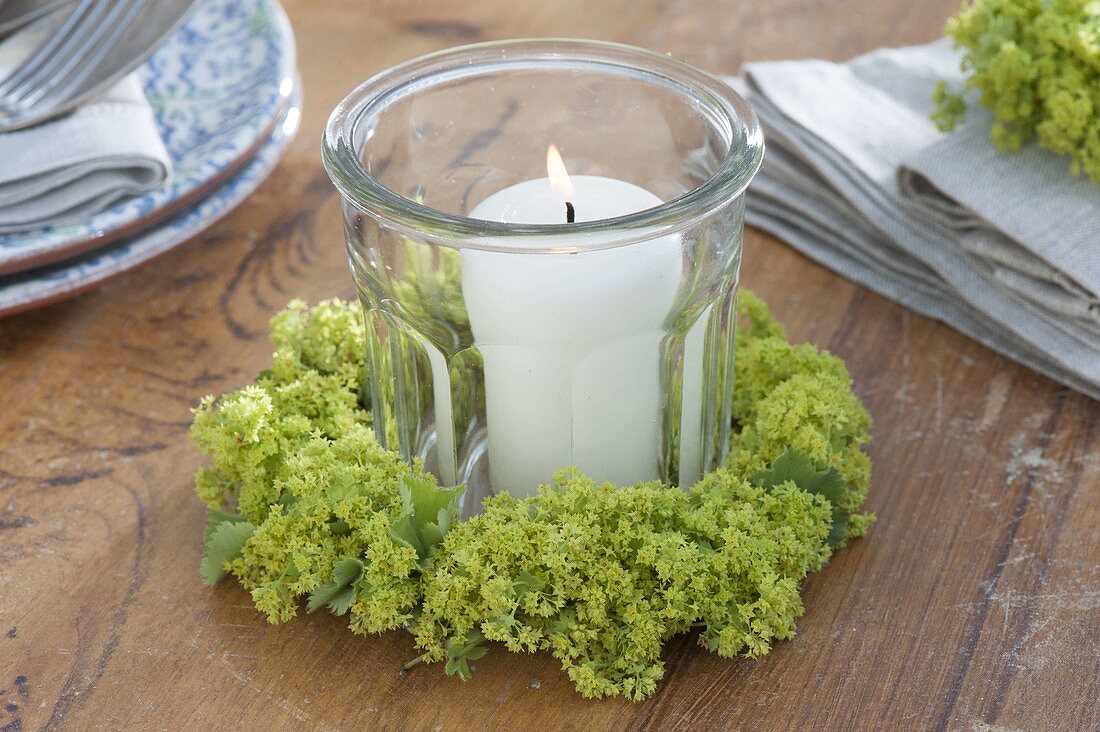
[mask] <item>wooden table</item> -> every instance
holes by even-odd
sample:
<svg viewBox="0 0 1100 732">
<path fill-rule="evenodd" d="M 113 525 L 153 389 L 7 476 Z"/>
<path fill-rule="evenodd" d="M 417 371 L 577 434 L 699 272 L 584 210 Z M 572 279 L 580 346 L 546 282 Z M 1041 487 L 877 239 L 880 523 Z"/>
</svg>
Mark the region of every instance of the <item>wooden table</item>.
<svg viewBox="0 0 1100 732">
<path fill-rule="evenodd" d="M 246 593 L 228 583 L 210 590 L 197 577 L 204 512 L 191 487 L 200 457 L 186 440 L 190 408 L 203 394 L 233 389 L 253 378 L 270 357 L 265 323 L 288 299 L 351 295 L 335 195 L 321 166 L 318 139 L 327 113 L 352 86 L 386 66 L 446 45 L 511 36 L 582 36 L 624 41 L 671 53 L 717 72 L 735 72 L 743 60 L 815 56 L 839 59 L 879 46 L 931 40 L 958 0 L 538 0 L 290 0 L 288 9 L 298 32 L 306 96 L 303 130 L 279 169 L 242 208 L 181 250 L 77 300 L 0 322 L 0 729 L 309 729 L 650 728 L 1068 730 L 1100 726 L 1100 549 L 1100 405 L 1032 373 L 935 322 L 917 316 L 827 271 L 756 231 L 747 234 L 744 281 L 767 299 L 795 337 L 826 346 L 848 361 L 859 393 L 875 418 L 875 480 L 868 506 L 880 516 L 872 531 L 807 581 L 799 636 L 761 660 L 722 660 L 679 638 L 666 649 L 668 676 L 652 700 L 588 702 L 578 697 L 551 657 L 491 652 L 466 685 L 432 666 L 400 673 L 414 649 L 406 634 L 355 638 L 340 619 L 317 613 L 275 629 L 253 610 Z"/>
</svg>

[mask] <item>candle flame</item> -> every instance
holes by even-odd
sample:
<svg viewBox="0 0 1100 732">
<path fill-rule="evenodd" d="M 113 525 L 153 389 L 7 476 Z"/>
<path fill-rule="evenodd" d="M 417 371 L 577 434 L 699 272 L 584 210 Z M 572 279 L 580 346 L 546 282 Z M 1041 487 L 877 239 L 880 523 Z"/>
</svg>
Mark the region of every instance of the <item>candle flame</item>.
<svg viewBox="0 0 1100 732">
<path fill-rule="evenodd" d="M 560 152 L 556 146 L 552 144 L 547 149 L 547 171 L 552 192 L 564 201 L 571 201 L 574 195 L 574 189 Z"/>
</svg>

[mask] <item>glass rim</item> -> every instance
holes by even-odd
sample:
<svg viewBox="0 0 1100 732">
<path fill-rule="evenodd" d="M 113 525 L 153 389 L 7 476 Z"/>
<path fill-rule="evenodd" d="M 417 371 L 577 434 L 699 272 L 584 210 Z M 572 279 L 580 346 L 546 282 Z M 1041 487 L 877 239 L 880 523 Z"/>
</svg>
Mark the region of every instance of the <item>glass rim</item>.
<svg viewBox="0 0 1100 732">
<path fill-rule="evenodd" d="M 327 172 L 343 197 L 392 228 L 432 238 L 455 248 L 522 253 L 557 253 L 609 249 L 682 231 L 742 194 L 761 167 L 765 143 L 760 123 L 750 104 L 730 85 L 686 62 L 630 45 L 595 40 L 544 38 L 492 41 L 459 46 L 424 55 L 385 70 L 360 85 L 336 106 L 327 122 L 322 141 L 322 159 Z M 476 75 L 493 66 L 552 67 L 571 62 L 631 70 L 662 80 L 667 87 L 702 104 L 721 124 L 728 126 L 730 148 L 709 178 L 697 187 L 657 206 L 612 218 L 562 224 L 518 224 L 484 220 L 438 210 L 391 190 L 367 171 L 354 147 L 355 126 L 367 115 L 429 86 L 431 79 L 450 79 Z M 596 243 L 577 245 L 586 238 L 598 239 Z"/>
</svg>

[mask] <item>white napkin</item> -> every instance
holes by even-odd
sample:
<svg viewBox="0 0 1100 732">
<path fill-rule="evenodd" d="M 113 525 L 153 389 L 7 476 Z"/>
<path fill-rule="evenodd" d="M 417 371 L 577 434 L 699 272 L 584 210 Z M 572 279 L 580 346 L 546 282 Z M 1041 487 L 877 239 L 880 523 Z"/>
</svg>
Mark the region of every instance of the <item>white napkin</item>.
<svg viewBox="0 0 1100 732">
<path fill-rule="evenodd" d="M 764 125 L 768 147 L 764 167 L 751 188 L 746 205 L 748 222 L 771 232 L 817 261 L 919 312 L 940 319 L 986 345 L 1097 399 L 1100 393 L 1100 186 L 1070 174 L 1067 160 L 1030 145 L 1018 154 L 1000 153 L 989 139 L 990 116 L 974 102 L 966 126 L 951 134 L 939 133 L 930 119 L 933 87 L 940 78 L 960 87 L 959 55 L 946 40 L 923 46 L 880 50 L 843 64 L 815 61 L 771 62 L 746 66 L 747 92 Z"/>
<path fill-rule="evenodd" d="M 26 129 L 0 134 L 0 234 L 9 233 L 79 222 L 107 208 L 125 197 L 149 192 L 166 184 L 171 177 L 171 162 L 159 134 L 152 109 L 145 97 L 137 76 L 133 73 L 99 97 L 86 103 L 67 116 Z"/>
</svg>

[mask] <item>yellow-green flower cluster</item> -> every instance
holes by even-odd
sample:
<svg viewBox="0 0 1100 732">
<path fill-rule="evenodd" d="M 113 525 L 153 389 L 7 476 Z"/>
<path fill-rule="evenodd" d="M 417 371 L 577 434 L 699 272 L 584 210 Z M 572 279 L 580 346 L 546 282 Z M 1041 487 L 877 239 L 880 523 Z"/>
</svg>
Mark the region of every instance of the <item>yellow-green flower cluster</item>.
<svg viewBox="0 0 1100 732">
<path fill-rule="evenodd" d="M 548 651 L 558 658 L 582 695 L 646 698 L 663 675 L 660 648 L 673 634 L 696 632 L 702 645 L 722 656 L 766 654 L 774 640 L 792 637 L 802 609 L 799 581 L 826 562 L 835 546 L 863 531 L 870 517 L 854 515 L 866 494 L 870 464 L 860 449 L 870 424 L 841 361 L 809 346 L 791 346 L 760 300 L 743 292 L 737 354 L 737 422 L 729 466 L 712 472 L 687 492 L 655 483 L 616 488 L 567 469 L 525 501 L 504 494 L 487 500 L 482 513 L 462 523 L 456 520 L 459 491 L 440 489 L 420 465 L 409 465 L 376 443 L 363 394 L 363 327 L 358 306 L 330 300 L 310 309 L 296 302 L 272 321 L 273 363 L 253 384 L 217 400 L 206 398 L 197 409 L 191 437 L 212 463 L 197 474 L 197 491 L 210 508 L 203 575 L 212 584 L 228 571 L 250 590 L 255 604 L 273 623 L 291 619 L 308 596 L 310 610 L 325 606 L 349 617 L 350 629 L 361 634 L 407 626 L 427 661 L 446 661 L 446 671 L 466 677 L 491 640 L 515 652 Z"/>
<path fill-rule="evenodd" d="M 559 659 L 580 693 L 587 697 L 622 695 L 638 700 L 651 694 L 662 675 L 661 646 L 674 635 L 696 629 L 703 644 L 724 656 L 766 654 L 773 639 L 791 638 L 802 610 L 798 581 L 827 560 L 831 508 L 825 499 L 800 490 L 790 481 L 773 489 L 755 486 L 724 469 L 713 473 L 689 492 L 653 483 L 621 488 L 596 482 L 573 471 L 564 471 L 532 498 L 521 501 L 504 493 L 486 501 L 484 513 L 453 527 L 443 540 L 430 573 L 425 577 L 423 611 L 413 629 L 425 660 L 452 660 L 449 651 L 481 636 L 517 652 L 548 650 Z"/>
<path fill-rule="evenodd" d="M 794 448 L 816 465 L 837 470 L 846 487 L 839 501 L 841 508 L 852 514 L 844 539 L 861 536 L 871 520 L 855 513 L 866 497 L 870 482 L 870 459 L 861 448 L 869 440 L 870 418 L 852 390 L 852 382 L 843 361 L 808 344 L 793 345 L 787 339 L 783 328 L 770 317 L 763 305 L 752 293 L 742 293 L 742 314 L 753 314 L 739 330 L 736 348 L 734 414 L 740 428 L 734 431 L 728 465 L 743 475 L 752 475 L 763 470 L 788 449 Z"/>
<path fill-rule="evenodd" d="M 1073 173 L 1085 172 L 1095 182 L 1100 182 L 1100 4 L 1094 0 L 972 0 L 948 23 L 947 32 L 965 52 L 962 68 L 970 74 L 965 85 L 979 91 L 981 104 L 993 112 L 992 139 L 997 146 L 1010 152 L 1035 137 L 1043 148 L 1070 156 Z M 934 118 L 944 130 L 952 129 L 965 114 L 965 102 L 941 83 L 936 90 L 937 111 Z"/>
<path fill-rule="evenodd" d="M 272 320 L 271 339 L 276 348 L 272 365 L 253 384 L 216 401 L 206 397 L 196 410 L 191 436 L 196 445 L 211 458 L 212 466 L 198 471 L 197 493 L 212 510 L 209 534 L 247 531 L 240 524 L 254 527 L 236 556 L 222 557 L 224 567 L 212 567 L 209 578 L 216 579 L 221 569 L 228 568 L 251 593 L 258 608 L 274 622 L 293 618 L 301 598 L 329 581 L 336 561 L 348 556 L 367 555 L 363 595 L 351 608 L 351 627 L 366 633 L 395 628 L 407 621 L 420 598 L 415 551 L 390 535 L 390 514 L 401 509 L 401 499 L 395 486 L 403 476 L 425 476 L 422 466 L 410 466 L 378 444 L 370 427 L 370 413 L 359 404 L 360 382 L 364 375 L 362 315 L 358 308 L 333 299 L 311 309 L 296 301 Z M 227 522 L 224 509 L 236 511 Z"/>
</svg>

